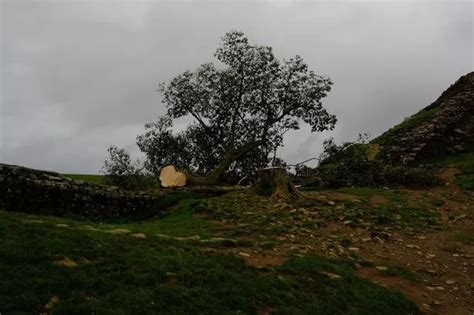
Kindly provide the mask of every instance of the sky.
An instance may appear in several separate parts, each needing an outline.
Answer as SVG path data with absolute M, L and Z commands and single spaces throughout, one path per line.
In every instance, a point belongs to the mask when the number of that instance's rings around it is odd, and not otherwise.
M 332 132 L 313 133 L 306 127 L 285 135 L 285 144 L 278 154 L 291 164 L 319 155 L 323 139 L 334 137 L 337 142 L 354 140 L 360 132 L 374 137 L 431 103 L 459 77 L 473 70 L 473 1 L 281 1 L 109 1 L 48 1 L 0 0 L 1 18 L 0 107 L 0 162 L 68 173 L 98 173 L 107 157 L 107 149 L 111 144 L 128 149 L 134 157 L 141 157 L 134 140 L 144 129 L 144 124 L 155 120 L 166 110 L 156 89 L 159 83 L 168 81 L 185 70 L 193 70 L 203 63 L 216 61 L 213 55 L 224 33 L 234 29 L 242 30 L 252 43 L 271 46 L 279 59 L 300 55 L 315 73 L 331 77 L 334 87 L 322 104 L 339 118 L 336 127 Z

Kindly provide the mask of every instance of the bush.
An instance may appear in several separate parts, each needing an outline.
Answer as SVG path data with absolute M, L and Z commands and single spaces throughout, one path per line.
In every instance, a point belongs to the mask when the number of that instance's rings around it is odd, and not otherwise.
M 109 155 L 109 159 L 104 162 L 103 170 L 105 174 L 103 182 L 106 184 L 117 186 L 129 190 L 135 190 L 159 187 L 159 181 L 156 177 L 146 174 L 139 160 L 134 163 L 132 163 L 129 153 L 123 149 L 120 149 L 115 146 L 111 146 L 108 150 Z
M 401 165 L 393 165 L 386 161 L 377 158 L 380 153 L 380 147 L 375 144 L 367 143 L 367 135 L 361 135 L 353 142 L 348 142 L 338 145 L 331 139 L 325 140 L 324 145 L 323 152 L 320 157 L 320 163 L 318 167 L 315 171 L 315 177 L 318 181 L 313 181 L 312 185 L 318 183 L 320 187 L 324 187 L 333 188 L 347 186 L 410 186 L 423 187 L 432 186 L 440 183 L 435 168 L 407 166 Z
M 435 185 L 440 183 L 440 179 L 437 176 L 435 169 L 424 167 L 418 167 L 398 166 L 387 164 L 382 161 L 355 161 L 348 160 L 321 166 L 317 169 L 317 175 L 319 179 L 319 186 L 324 187 L 333 188 L 346 186 L 405 186 L 426 187 Z
M 393 184 L 422 187 L 427 187 L 436 185 L 441 183 L 440 178 L 439 178 L 435 169 L 426 167 L 414 167 L 400 166 L 386 165 L 383 169 L 381 175 L 380 182 L 386 185 L 393 185 Z

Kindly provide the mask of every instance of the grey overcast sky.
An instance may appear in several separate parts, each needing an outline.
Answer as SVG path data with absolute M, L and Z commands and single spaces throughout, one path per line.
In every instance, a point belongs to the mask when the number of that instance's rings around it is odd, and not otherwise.
M 106 156 L 106 149 L 111 143 L 126 148 L 136 157 L 140 156 L 134 139 L 143 129 L 144 123 L 155 120 L 164 110 L 160 94 L 155 91 L 159 82 L 166 81 L 184 70 L 192 70 L 202 63 L 214 60 L 213 54 L 224 32 L 234 29 L 244 30 L 251 42 L 272 46 L 278 58 L 289 58 L 299 53 L 316 73 L 331 77 L 334 82 L 333 90 L 323 103 L 339 119 L 335 131 L 322 134 L 311 134 L 307 128 L 287 135 L 280 155 L 291 163 L 320 154 L 322 139 L 332 136 L 338 141 L 354 139 L 358 133 L 367 132 L 374 137 L 433 101 L 460 76 L 473 70 L 473 1 L 309 1 L 186 1 L 45 1 L 1 0 L 1 77 L 0 162 L 65 172 L 98 173 Z

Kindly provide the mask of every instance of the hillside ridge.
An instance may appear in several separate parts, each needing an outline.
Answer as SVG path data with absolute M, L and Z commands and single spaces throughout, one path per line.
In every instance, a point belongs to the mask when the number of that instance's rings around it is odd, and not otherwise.
M 429 157 L 464 152 L 474 151 L 474 71 L 461 77 L 438 97 L 435 101 L 418 112 L 371 141 L 372 143 L 381 145 L 380 157 L 395 164 L 412 164 Z

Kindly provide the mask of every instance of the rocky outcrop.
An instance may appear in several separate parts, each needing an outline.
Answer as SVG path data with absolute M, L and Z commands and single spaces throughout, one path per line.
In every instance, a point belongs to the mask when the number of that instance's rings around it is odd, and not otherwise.
M 60 176 L 58 173 L 31 169 L 19 166 L 0 164 L 0 207 L 8 211 L 18 211 L 39 214 L 50 214 L 62 216 L 76 216 L 102 218 L 125 217 L 145 217 L 153 214 L 157 210 L 153 208 L 158 197 L 145 194 L 121 190 L 115 187 L 88 184 L 80 180 L 74 180 Z
M 381 158 L 395 164 L 412 164 L 424 159 L 439 155 L 470 151 L 474 151 L 474 71 L 460 78 L 433 103 L 372 141 L 382 147 Z

